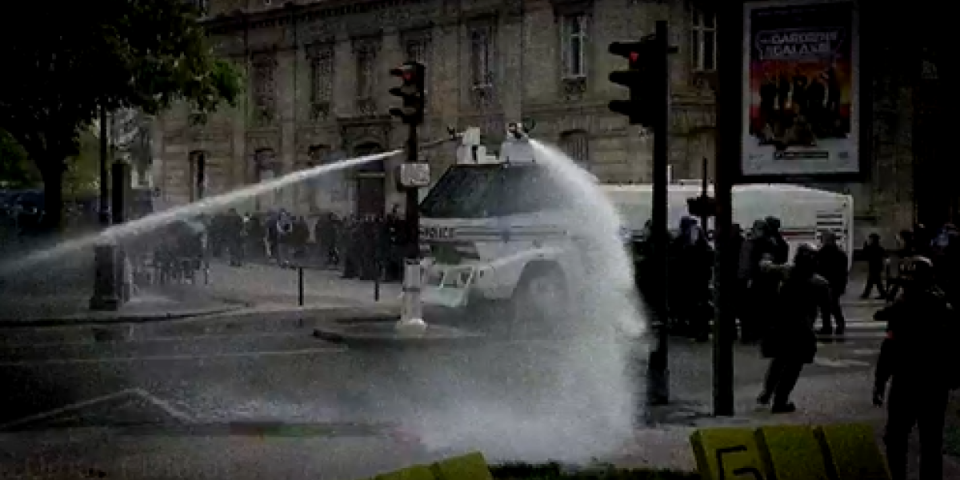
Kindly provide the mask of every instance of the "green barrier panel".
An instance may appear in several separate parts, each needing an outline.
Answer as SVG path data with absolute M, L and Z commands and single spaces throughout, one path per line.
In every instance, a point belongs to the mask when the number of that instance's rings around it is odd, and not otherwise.
M 885 459 L 878 447 L 872 426 L 864 424 L 839 424 L 816 427 L 814 432 L 819 442 L 828 468 L 832 477 L 837 480 L 887 480 L 891 478 Z
M 735 478 L 762 480 L 766 478 L 764 474 L 764 466 L 756 440 L 755 431 L 751 429 L 741 428 L 717 428 L 698 430 L 691 435 L 690 439 L 696 458 L 698 470 L 703 480 L 721 480 Z
M 763 427 L 757 430 L 757 442 L 760 447 L 768 475 L 779 480 L 829 480 L 826 465 L 819 442 L 814 435 L 812 428 L 805 426 L 773 426 Z
M 485 459 L 481 453 L 475 452 L 464 456 L 456 457 L 434 464 L 432 470 L 437 480 L 494 480 Z
M 376 476 L 373 480 L 435 480 L 435 476 L 429 467 L 421 465 L 418 465 L 398 471 Z

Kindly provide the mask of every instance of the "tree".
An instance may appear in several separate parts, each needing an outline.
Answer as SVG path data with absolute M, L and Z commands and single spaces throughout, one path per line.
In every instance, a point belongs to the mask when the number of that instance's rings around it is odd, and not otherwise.
M 181 99 L 188 102 L 201 114 L 212 112 L 224 102 L 234 105 L 240 90 L 239 75 L 229 62 L 215 57 L 194 5 L 180 0 L 99 0 L 95 2 L 61 2 L 54 16 L 43 2 L 27 2 L 13 15 L 6 15 L 0 27 L 0 56 L 5 62 L 4 72 L 16 72 L 0 77 L 0 126 L 21 144 L 37 166 L 44 185 L 48 227 L 59 228 L 62 218 L 62 185 L 69 158 L 78 154 L 80 133 L 89 127 L 102 107 L 110 111 L 133 107 L 149 114 L 157 114 Z M 24 28 L 16 23 L 24 18 L 43 19 L 43 28 Z
M 6 131 L 0 130 L 0 189 L 18 189 L 31 188 L 37 186 L 40 180 L 36 169 L 31 163 L 24 148 Z
M 64 173 L 62 188 L 65 198 L 75 200 L 97 194 L 99 190 L 99 160 L 100 156 L 99 139 L 90 128 L 80 133 L 79 140 L 78 153 L 68 159 Z

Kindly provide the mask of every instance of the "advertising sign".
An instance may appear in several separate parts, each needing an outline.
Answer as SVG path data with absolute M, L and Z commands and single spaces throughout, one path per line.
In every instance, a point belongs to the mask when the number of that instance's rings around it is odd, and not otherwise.
M 859 174 L 858 31 L 853 1 L 765 2 L 745 5 L 744 86 L 744 128 L 742 172 L 744 176 Z

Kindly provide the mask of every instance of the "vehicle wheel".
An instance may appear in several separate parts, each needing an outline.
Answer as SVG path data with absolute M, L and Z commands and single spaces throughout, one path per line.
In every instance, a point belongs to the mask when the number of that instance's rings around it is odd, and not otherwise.
M 570 310 L 570 304 L 567 283 L 561 270 L 555 266 L 547 264 L 535 264 L 527 267 L 523 273 L 511 300 L 511 317 L 514 333 L 540 335 L 557 333 L 559 327 L 569 320 Z

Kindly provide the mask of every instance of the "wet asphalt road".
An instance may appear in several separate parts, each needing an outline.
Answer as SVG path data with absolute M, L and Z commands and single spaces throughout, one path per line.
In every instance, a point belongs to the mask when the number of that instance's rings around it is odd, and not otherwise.
M 50 419 L 22 420 L 28 417 L 90 401 L 79 413 L 59 413 L 52 416 L 59 422 L 70 416 L 69 424 L 93 425 L 175 423 L 186 419 L 200 423 L 266 421 L 323 424 L 359 423 L 372 426 L 392 422 L 411 413 L 446 407 L 453 396 L 482 401 L 505 401 L 519 403 L 551 375 L 542 369 L 548 357 L 567 347 L 551 341 L 500 342 L 480 348 L 437 348 L 415 352 L 353 350 L 314 338 L 307 329 L 208 335 L 166 329 L 137 339 L 111 342 L 9 341 L 0 347 L 0 370 L 5 408 L 0 411 L 0 431 L 20 419 L 20 428 L 41 429 L 57 423 Z M 711 392 L 711 346 L 676 339 L 671 342 L 670 363 L 673 397 L 706 402 Z M 871 332 L 844 342 L 821 345 L 818 362 L 806 369 L 806 375 L 827 375 L 871 368 L 878 341 Z M 736 348 L 737 385 L 758 384 L 766 366 L 753 347 Z

